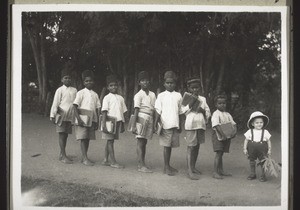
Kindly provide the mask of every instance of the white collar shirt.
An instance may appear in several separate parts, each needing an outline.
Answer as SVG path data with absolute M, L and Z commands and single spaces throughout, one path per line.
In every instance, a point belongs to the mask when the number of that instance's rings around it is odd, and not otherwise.
M 227 112 L 226 111 L 222 112 L 218 110 L 216 110 L 213 114 L 211 118 L 212 126 L 213 128 L 218 125 L 227 123 L 231 122 L 234 126 L 236 124 L 233 119 L 231 115 Z
M 155 103 L 155 109 L 156 111 L 160 116 L 161 121 L 164 129 L 179 128 L 179 115 L 184 113 L 183 112 L 181 105 L 182 97 L 180 93 L 175 91 L 171 92 L 167 91 L 161 92 L 163 93 L 158 94 L 157 99 Z
M 127 108 L 124 99 L 121 95 L 109 93 L 104 97 L 102 107 L 102 111 L 106 111 L 108 112 L 107 115 L 112 117 L 116 117 L 118 122 L 119 121 L 125 122 L 124 114 L 127 110 Z
M 101 105 L 100 100 L 97 93 L 92 90 L 90 90 L 86 88 L 84 88 L 78 92 L 75 99 L 73 103 L 77 105 L 79 109 L 80 108 L 82 109 L 91 110 L 93 113 L 93 117 L 92 121 L 94 122 L 98 122 L 98 118 L 96 110 L 97 109 L 101 108 Z
M 64 111 L 65 115 L 63 115 L 63 120 L 66 121 L 70 121 L 72 116 L 68 114 L 71 110 L 73 103 L 73 102 L 75 99 L 77 91 L 77 89 L 73 87 L 68 87 L 64 85 L 63 85 L 57 89 L 55 93 L 51 109 L 50 113 L 50 117 L 53 118 L 54 118 L 58 110 L 58 107 Z
M 155 94 L 151 91 L 150 90 L 148 94 L 143 90 L 141 89 L 136 95 L 135 93 L 134 100 L 134 108 L 139 108 L 139 111 L 145 113 L 149 114 L 153 114 L 154 107 L 156 99 L 156 98 Z

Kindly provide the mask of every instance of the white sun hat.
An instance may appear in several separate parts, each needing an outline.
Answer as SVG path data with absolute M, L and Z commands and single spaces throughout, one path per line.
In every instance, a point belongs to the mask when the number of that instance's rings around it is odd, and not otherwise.
M 264 128 L 268 125 L 269 121 L 269 118 L 261 112 L 260 111 L 256 111 L 251 114 L 249 119 L 247 123 L 247 127 L 250 129 L 252 129 L 253 128 L 252 123 L 252 122 L 255 118 L 259 118 L 258 117 L 263 119 L 264 123 L 263 128 Z

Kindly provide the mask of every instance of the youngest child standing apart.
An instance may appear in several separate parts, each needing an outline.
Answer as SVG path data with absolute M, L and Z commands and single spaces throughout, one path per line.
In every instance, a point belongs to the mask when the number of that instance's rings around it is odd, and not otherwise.
M 71 122 L 73 121 L 73 114 L 72 110 L 73 106 L 72 105 L 75 98 L 77 92 L 76 88 L 70 86 L 71 84 L 71 72 L 66 68 L 61 71 L 61 81 L 63 85 L 56 90 L 51 109 L 50 114 L 50 120 L 55 123 L 55 115 L 60 114 L 62 118 L 61 124 L 56 124 L 56 132 L 59 133 L 59 143 L 60 149 L 59 160 L 64 163 L 69 164 L 73 162 L 68 158 L 65 151 L 68 135 L 68 134 L 72 134 L 72 126 Z
M 105 151 L 105 157 L 103 161 L 102 160 L 102 165 L 110 166 L 114 168 L 121 169 L 125 167 L 119 164 L 118 164 L 115 158 L 114 149 L 114 140 L 119 140 L 119 132 L 123 133 L 125 131 L 124 126 L 125 119 L 124 114 L 127 110 L 123 97 L 117 94 L 118 88 L 118 80 L 115 75 L 111 75 L 106 78 L 107 82 L 107 87 L 110 93 L 105 96 L 103 100 L 102 113 L 102 139 L 107 140 Z M 116 124 L 113 126 L 116 126 L 116 133 L 109 133 L 106 126 L 106 121 L 109 120 L 109 116 L 116 119 Z M 107 160 L 110 155 L 111 163 Z
M 271 155 L 271 142 L 270 140 L 271 134 L 264 128 L 268 125 L 269 119 L 267 116 L 262 113 L 258 111 L 252 113 L 247 123 L 249 130 L 244 134 L 245 138 L 244 144 L 244 148 L 243 150 L 245 155 L 247 155 L 249 160 L 251 172 L 247 179 L 250 180 L 256 179 L 255 163 L 256 159 L 259 159 L 261 167 L 262 174 L 259 180 L 264 183 L 267 180 L 264 172 L 263 165 L 264 161 L 262 160 L 265 158 L 269 155 Z
M 230 143 L 231 143 L 231 139 L 227 139 L 220 125 L 223 124 L 227 123 L 231 123 L 236 133 L 236 124 L 233 119 L 231 115 L 227 112 L 226 111 L 226 96 L 222 95 L 218 95 L 215 99 L 215 105 L 217 109 L 212 115 L 211 121 L 213 130 L 212 137 L 213 148 L 215 153 L 216 153 L 214 163 L 214 169 L 213 178 L 219 179 L 223 179 L 223 176 L 231 176 L 231 174 L 229 173 L 224 172 L 223 167 L 223 162 L 222 158 L 224 153 L 229 153 Z M 218 136 L 219 133 L 219 138 Z
M 200 145 L 205 142 L 205 135 L 206 125 L 211 114 L 210 110 L 206 102 L 206 98 L 200 95 L 200 86 L 201 80 L 198 78 L 190 78 L 187 82 L 189 92 L 193 94 L 200 101 L 200 105 L 197 108 L 197 110 L 193 111 L 190 106 L 185 115 L 186 115 L 185 128 L 186 132 L 187 150 L 187 157 L 188 175 L 190 179 L 194 180 L 198 180 L 200 178 L 196 175 L 199 175 L 202 173 L 195 167 L 198 156 Z
M 98 118 L 101 106 L 99 98 L 97 93 L 92 90 L 94 86 L 94 73 L 89 70 L 85 70 L 82 74 L 82 78 L 85 88 L 81 90 L 77 93 L 76 97 L 73 103 L 75 108 L 75 116 L 78 121 L 78 125 L 75 126 L 76 139 L 81 141 L 82 163 L 87 166 L 92 166 L 95 164 L 89 160 L 87 154 L 90 140 L 96 140 L 95 132 L 98 128 L 99 123 L 98 122 Z M 79 115 L 80 114 L 78 108 L 84 111 L 92 113 L 92 123 L 90 127 L 85 126 L 82 120 Z

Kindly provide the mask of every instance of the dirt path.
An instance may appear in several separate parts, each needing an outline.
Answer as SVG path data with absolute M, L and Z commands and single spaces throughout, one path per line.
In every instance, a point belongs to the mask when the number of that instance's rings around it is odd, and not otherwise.
M 97 132 L 97 140 L 91 141 L 90 145 L 89 154 L 90 159 L 96 162 L 95 166 L 91 167 L 84 166 L 80 162 L 80 144 L 75 139 L 74 134 L 70 135 L 67 146 L 67 152 L 70 157 L 74 159 L 74 164 L 66 165 L 58 161 L 58 137 L 55 131 L 54 125 L 50 123 L 47 118 L 37 115 L 31 114 L 23 114 L 22 125 L 22 175 L 39 178 L 85 184 L 113 189 L 124 192 L 128 192 L 147 197 L 170 199 L 184 199 L 192 201 L 198 201 L 214 205 L 240 205 L 244 206 L 259 205 L 263 206 L 268 205 L 280 205 L 280 179 L 269 178 L 268 182 L 261 183 L 257 180 L 249 181 L 246 178 L 249 172 L 248 163 L 242 152 L 243 136 L 239 135 L 232 141 L 231 150 L 229 154 L 224 155 L 224 168 L 233 174 L 233 177 L 229 177 L 222 180 L 216 180 L 211 177 L 213 168 L 214 152 L 212 151 L 211 134 L 211 129 L 206 132 L 206 143 L 201 145 L 197 167 L 202 171 L 201 180 L 193 181 L 186 177 L 186 164 L 185 160 L 186 150 L 186 146 L 182 132 L 181 145 L 178 149 L 173 149 L 171 160 L 172 164 L 175 168 L 179 169 L 179 173 L 173 177 L 162 174 L 163 161 L 162 156 L 162 147 L 158 145 L 158 140 L 156 134 L 152 140 L 148 142 L 146 158 L 146 162 L 152 167 L 154 173 L 150 174 L 145 174 L 137 172 L 136 167 L 136 143 L 133 135 L 127 132 L 121 136 L 121 140 L 115 143 L 115 152 L 117 160 L 126 167 L 121 170 L 99 165 L 105 153 L 104 152 L 105 141 L 100 139 L 100 133 Z M 272 150 L 273 158 L 278 161 L 281 160 L 280 134 L 270 131 L 273 135 L 272 140 L 273 145 Z

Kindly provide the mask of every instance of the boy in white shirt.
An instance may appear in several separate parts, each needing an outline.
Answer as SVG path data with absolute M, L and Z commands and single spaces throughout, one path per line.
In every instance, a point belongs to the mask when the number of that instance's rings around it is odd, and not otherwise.
M 224 172 L 223 167 L 223 159 L 222 159 L 224 152 L 229 153 L 230 144 L 231 142 L 231 138 L 227 138 L 223 131 L 221 127 L 221 124 L 231 123 L 232 126 L 234 130 L 234 137 L 236 133 L 236 124 L 233 119 L 231 115 L 227 112 L 226 111 L 226 100 L 227 100 L 226 96 L 222 95 L 218 95 L 215 99 L 215 105 L 217 109 L 212 115 L 211 119 L 213 131 L 212 136 L 212 140 L 214 152 L 216 153 L 214 163 L 214 169 L 213 178 L 219 179 L 223 179 L 223 176 L 231 176 L 231 174 L 229 173 Z
M 71 72 L 66 68 L 61 71 L 61 82 L 64 84 L 56 90 L 54 97 L 53 102 L 50 113 L 50 119 L 53 123 L 56 123 L 56 132 L 59 133 L 59 143 L 60 149 L 59 160 L 64 163 L 68 164 L 72 163 L 72 160 L 68 158 L 65 151 L 68 135 L 68 134 L 72 134 L 72 126 L 71 122 L 73 121 L 73 107 L 72 105 L 77 93 L 77 89 L 71 86 Z M 55 122 L 55 119 L 57 114 L 61 115 L 61 119 L 59 121 Z
M 164 147 L 164 173 L 171 176 L 175 175 L 178 171 L 178 170 L 170 166 L 170 160 L 172 148 L 179 147 L 179 135 L 181 132 L 181 123 L 183 120 L 183 112 L 181 107 L 181 103 L 182 97 L 180 93 L 174 91 L 176 86 L 177 77 L 173 71 L 167 71 L 164 76 L 164 86 L 166 90 L 158 95 L 155 104 L 155 111 L 156 109 L 154 125 L 156 130 L 157 130 L 158 121 L 161 120 L 162 125 L 162 129 L 159 137 L 159 141 L 160 145 Z
M 88 158 L 87 154 L 90 140 L 96 140 L 95 134 L 95 130 L 97 130 L 99 125 L 98 120 L 100 110 L 101 106 L 99 98 L 97 93 L 92 90 L 94 86 L 94 73 L 89 70 L 85 70 L 82 74 L 82 78 L 85 88 L 79 91 L 77 94 L 73 104 L 75 108 L 75 116 L 79 124 L 75 126 L 75 132 L 77 140 L 81 140 L 82 163 L 87 166 L 92 166 L 95 164 Z M 86 125 L 79 115 L 81 111 L 83 114 L 88 113 L 89 117 L 88 119 L 92 121 L 91 125 Z
M 143 124 L 145 132 L 143 135 L 136 135 L 137 143 L 138 168 L 138 172 L 151 173 L 153 172 L 147 167 L 145 163 L 145 159 L 147 139 L 151 139 L 153 134 L 153 120 L 154 108 L 156 97 L 153 92 L 149 90 L 150 83 L 149 76 L 148 72 L 142 71 L 138 73 L 138 82 L 141 87 L 140 91 L 134 96 L 134 112 L 132 126 L 132 133 L 136 133 L 137 129 L 136 126 L 137 118 L 142 118 L 148 123 L 144 125 Z
M 251 172 L 247 179 L 250 180 L 256 179 L 255 162 L 256 159 L 259 159 L 262 171 L 262 172 L 261 176 L 259 180 L 263 182 L 267 181 L 263 167 L 263 159 L 264 159 L 269 155 L 271 155 L 271 143 L 270 139 L 271 135 L 265 128 L 268 124 L 269 122 L 269 118 L 265 115 L 262 113 L 258 111 L 252 113 L 247 123 L 249 130 L 244 134 L 245 138 L 244 145 L 244 154 L 247 155 L 249 160 Z
M 124 98 L 120 95 L 117 94 L 118 90 L 118 81 L 117 77 L 113 75 L 110 75 L 106 77 L 107 83 L 107 88 L 110 93 L 105 96 L 103 100 L 102 110 L 102 139 L 107 140 L 105 151 L 105 157 L 103 161 L 102 160 L 102 165 L 110 166 L 114 168 L 121 169 L 125 167 L 119 164 L 118 164 L 115 158 L 114 149 L 114 140 L 119 140 L 119 132 L 122 133 L 125 131 L 124 126 L 125 119 L 124 117 L 124 113 L 127 112 L 127 108 L 125 104 Z M 108 132 L 106 125 L 106 121 L 107 121 L 109 117 L 116 119 L 116 124 L 113 126 L 116 126 L 116 130 L 115 134 Z M 107 161 L 110 156 L 111 162 Z
M 187 157 L 188 175 L 190 179 L 194 180 L 198 180 L 200 178 L 196 175 L 199 175 L 202 173 L 195 167 L 199 151 L 200 145 L 205 142 L 205 135 L 206 125 L 211 114 L 210 110 L 206 102 L 206 98 L 200 95 L 200 86 L 201 80 L 198 78 L 190 78 L 187 82 L 188 89 L 190 93 L 196 97 L 201 102 L 195 111 L 187 104 L 188 109 L 185 113 L 186 117 L 185 124 L 186 136 L 185 138 L 187 142 Z

